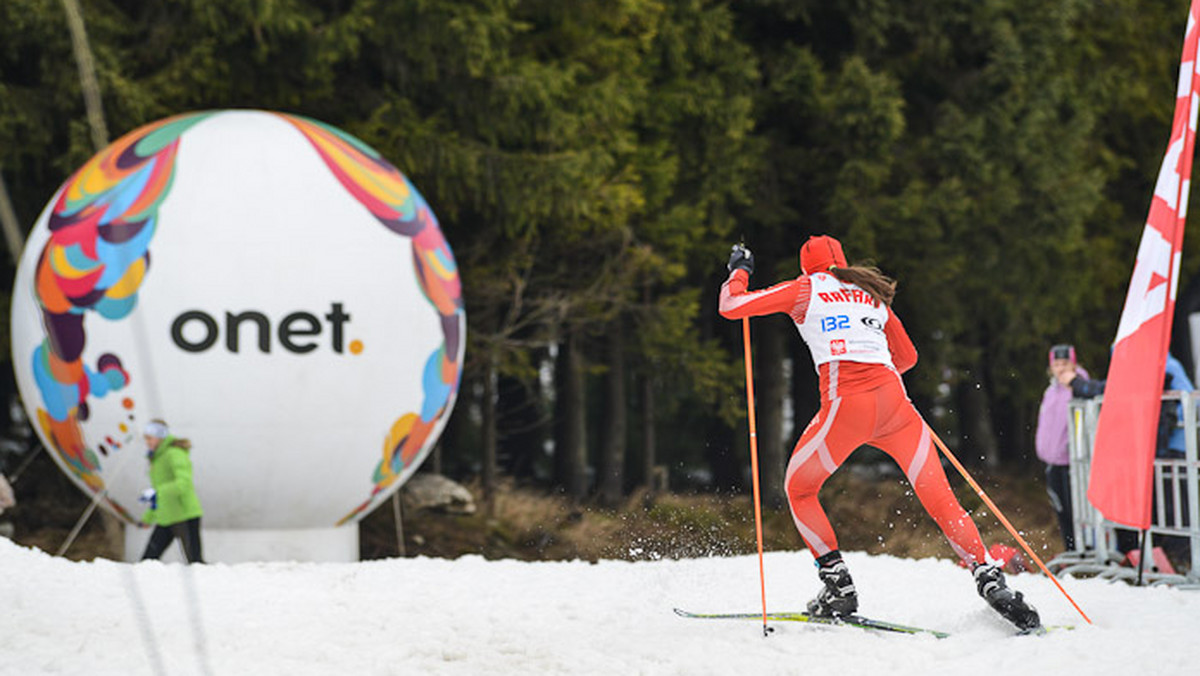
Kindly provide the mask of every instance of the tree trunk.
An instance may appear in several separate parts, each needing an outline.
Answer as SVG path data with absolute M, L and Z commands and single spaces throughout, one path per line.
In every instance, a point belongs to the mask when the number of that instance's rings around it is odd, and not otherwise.
M 960 454 L 966 462 L 982 459 L 986 467 L 994 469 L 1000 465 L 999 449 L 992 422 L 988 392 L 982 377 L 983 370 L 978 368 L 970 372 L 960 388 L 962 420 L 961 427 L 963 434 Z
M 442 439 L 445 439 L 445 432 L 448 428 L 448 424 L 443 430 L 442 438 L 435 445 L 431 452 L 429 461 L 430 465 L 429 470 L 436 474 L 443 474 L 443 449 L 444 445 Z
M 463 379 L 454 408 L 435 447 L 430 469 L 436 474 L 453 474 L 462 472 L 474 464 L 477 460 L 476 454 L 480 452 L 482 409 L 477 407 L 479 403 L 477 399 L 474 368 L 463 374 Z
M 628 405 L 625 382 L 626 376 L 623 325 L 619 318 L 615 321 L 608 337 L 608 372 L 606 392 L 606 418 L 601 429 L 603 441 L 601 456 L 600 498 L 603 505 L 610 507 L 617 505 L 623 497 Z
M 652 375 L 648 374 L 642 377 L 642 452 L 643 484 L 648 493 L 653 494 L 657 489 L 656 467 L 657 461 L 655 425 L 655 404 L 654 383 Z
M 1037 459 L 1033 444 L 1034 434 L 1018 434 L 1016 438 L 1009 437 L 1002 440 L 1002 451 L 1010 461 L 1016 459 L 1024 467 L 1031 466 Z M 1031 410 L 1023 406 L 1010 411 L 1003 429 L 1012 430 L 1033 430 L 1034 426 L 1030 419 Z
M 745 486 L 742 470 L 745 466 L 743 459 L 747 458 L 747 435 L 744 430 L 736 432 L 725 422 L 713 418 L 707 423 L 705 433 L 705 454 L 712 476 L 712 486 L 715 490 L 723 492 L 740 492 Z
M 755 355 L 755 370 L 757 422 L 760 487 L 764 504 L 773 508 L 782 507 L 786 502 L 783 487 L 783 463 L 785 443 L 783 439 L 783 407 L 787 386 L 783 366 L 786 336 L 780 323 L 773 318 L 765 318 L 757 323 L 758 333 L 753 342 L 758 348 Z
M 485 514 L 490 517 L 494 514 L 494 500 L 496 484 L 497 433 L 495 383 L 495 373 L 490 360 L 483 374 L 483 390 L 481 406 L 482 416 L 482 448 L 481 469 Z
M 79 73 L 80 87 L 82 91 L 94 148 L 98 152 L 108 145 L 108 132 L 103 110 L 95 67 L 95 58 L 90 46 L 79 0 L 62 0 L 72 41 L 73 49 Z
M 514 377 L 497 377 L 498 410 L 497 437 L 497 465 L 507 475 L 518 479 L 534 477 L 536 463 L 542 455 L 544 442 L 543 418 L 539 387 L 536 382 L 524 382 Z
M 20 257 L 24 244 L 24 238 L 12 205 L 2 173 L 0 173 L 0 226 L 3 230 L 4 238 L 14 266 L 19 265 Z
M 579 337 L 575 329 L 570 329 L 560 349 L 557 372 L 556 424 L 555 466 L 557 482 L 574 501 L 581 501 L 587 494 L 586 404 L 584 362 Z

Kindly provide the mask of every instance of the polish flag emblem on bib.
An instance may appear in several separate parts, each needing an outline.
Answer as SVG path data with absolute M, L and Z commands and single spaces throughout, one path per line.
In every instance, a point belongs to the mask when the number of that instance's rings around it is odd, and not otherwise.
M 847 350 L 845 340 L 840 339 L 836 340 L 830 341 L 830 351 L 832 355 L 841 355 L 846 354 Z

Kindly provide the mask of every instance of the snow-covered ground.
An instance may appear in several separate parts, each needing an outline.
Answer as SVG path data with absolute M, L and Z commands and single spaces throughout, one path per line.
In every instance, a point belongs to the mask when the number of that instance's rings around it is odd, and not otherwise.
M 970 575 L 949 561 L 901 559 L 850 552 L 846 557 L 859 587 L 863 614 L 953 632 L 947 639 L 781 623 L 764 639 L 760 621 L 690 620 L 674 616 L 673 606 L 698 611 L 757 611 L 760 607 L 757 557 L 598 563 L 489 561 L 471 555 L 457 560 L 401 559 L 345 564 L 280 563 L 192 566 L 159 563 L 73 562 L 0 540 L 0 674 L 239 674 L 358 674 L 884 674 L 891 676 L 942 674 L 1200 674 L 1200 592 L 1131 586 L 1092 579 L 1066 579 L 1063 584 L 1095 623 L 1089 627 L 1047 578 L 1025 573 L 1009 580 L 1035 602 L 1046 624 L 1076 626 L 1040 637 L 1018 636 L 977 597 Z M 798 610 L 818 587 L 808 552 L 766 554 L 767 602 L 770 610 Z

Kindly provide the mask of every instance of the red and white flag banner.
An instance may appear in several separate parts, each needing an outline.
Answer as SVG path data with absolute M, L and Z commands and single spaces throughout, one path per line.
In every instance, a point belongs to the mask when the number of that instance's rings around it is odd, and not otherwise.
M 1192 0 L 1182 52 L 1176 102 L 1170 142 L 1159 173 L 1116 337 L 1097 429 L 1088 493 L 1089 501 L 1109 520 L 1142 530 L 1150 526 L 1154 456 L 1167 353 L 1171 332 L 1189 191 L 1199 99 L 1197 92 L 1197 19 L 1200 14 L 1200 0 Z

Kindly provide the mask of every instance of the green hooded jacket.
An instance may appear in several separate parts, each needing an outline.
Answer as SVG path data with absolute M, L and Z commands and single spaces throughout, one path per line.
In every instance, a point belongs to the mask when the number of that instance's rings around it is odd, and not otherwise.
M 193 484 L 193 470 L 188 449 L 171 435 L 159 442 L 150 459 L 150 481 L 156 492 L 156 507 L 145 512 L 142 517 L 142 521 L 149 524 L 168 526 L 202 516 L 202 509 Z

